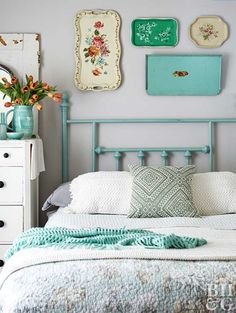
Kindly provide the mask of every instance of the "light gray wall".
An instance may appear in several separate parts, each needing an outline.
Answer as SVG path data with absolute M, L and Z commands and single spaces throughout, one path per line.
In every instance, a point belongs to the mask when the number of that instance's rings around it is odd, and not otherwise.
M 19 1 L 9 0 L 1 3 L 1 9 L 0 32 L 36 32 L 41 34 L 42 66 L 41 72 L 43 80 L 57 85 L 59 89 L 69 91 L 71 98 L 71 114 L 74 118 L 125 117 L 236 117 L 236 85 L 235 81 L 236 69 L 236 1 L 224 0 L 95 0 L 84 1 L 80 0 L 23 0 Z M 123 84 L 117 91 L 96 93 L 90 92 L 82 92 L 74 87 L 73 79 L 75 66 L 74 55 L 74 44 L 75 40 L 74 25 L 74 16 L 77 11 L 91 8 L 114 9 L 120 14 L 122 21 L 121 31 Z M 145 91 L 145 57 L 146 53 L 170 53 L 223 54 L 223 89 L 220 95 L 215 97 L 152 97 L 147 95 Z M 162 128 L 154 128 L 150 126 L 142 130 L 130 127 L 125 127 L 121 129 L 101 128 L 102 139 L 100 144 L 112 143 L 116 140 L 120 146 L 124 137 L 126 145 L 144 144 L 148 146 L 152 144 L 160 145 L 166 143 L 170 145 L 182 144 L 191 145 L 206 144 L 206 128 L 199 126 L 194 126 L 190 130 L 183 126 L 178 131 L 172 127 Z M 55 104 L 46 103 L 43 112 L 40 112 L 40 134 L 44 141 L 45 155 L 47 171 L 40 176 L 40 204 L 45 198 L 60 182 L 60 130 L 59 109 Z M 173 49 L 137 48 L 132 45 L 130 39 L 130 25 L 133 18 L 150 16 L 175 17 L 180 21 L 180 41 L 177 47 Z M 230 27 L 230 38 L 221 48 L 208 50 L 197 48 L 190 40 L 188 34 L 188 27 L 195 17 L 203 14 L 220 15 L 227 21 Z M 71 177 L 75 176 L 78 171 L 84 172 L 89 170 L 90 160 L 86 154 L 90 148 L 90 131 L 87 126 L 83 127 L 74 126 L 71 135 Z M 236 170 L 235 159 L 236 154 L 235 143 L 235 126 L 219 127 L 217 133 L 218 151 L 220 156 L 217 160 L 217 166 L 219 170 Z M 112 168 L 111 162 L 106 158 L 101 162 L 102 168 Z M 199 163 L 199 170 L 206 170 L 206 158 L 203 157 Z M 177 133 L 181 139 L 176 139 Z

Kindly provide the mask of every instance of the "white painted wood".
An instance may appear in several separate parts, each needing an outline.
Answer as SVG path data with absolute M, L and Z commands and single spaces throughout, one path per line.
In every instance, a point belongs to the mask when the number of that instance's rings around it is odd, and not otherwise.
M 0 228 L 0 261 L 2 258 L 7 246 L 2 244 L 11 244 L 17 235 L 23 231 L 32 227 L 38 226 L 38 179 L 30 180 L 30 159 L 33 142 L 33 138 L 32 140 L 6 140 L 0 141 L 0 181 L 5 181 L 7 185 L 0 189 L 0 220 L 4 222 L 4 226 Z M 6 162 L 2 157 L 2 153 L 5 153 L 5 151 L 9 151 L 9 155 L 11 152 L 12 160 L 10 156 Z
M 0 244 L 2 244 L 11 243 L 16 237 L 18 235 L 23 231 L 23 206 L 1 206 L 0 211 L 0 220 L 4 222 L 4 226 L 0 228 Z
M 3 260 L 4 258 L 4 256 L 6 252 L 10 247 L 12 245 L 0 245 L 0 260 Z
M 2 188 L 0 184 L 0 206 L 2 204 L 21 204 L 23 201 L 23 189 L 24 183 L 23 178 L 23 167 L 0 167 L 0 183 L 1 185 L 1 181 L 4 185 Z
M 16 148 L 8 147 L 2 147 L 4 148 L 0 148 L 0 166 L 23 166 L 24 162 L 24 149 L 15 147 Z
M 10 245 L 0 245 L 0 262 L 3 261 L 4 261 L 4 256 L 6 252 L 10 247 Z M 3 267 L 0 267 L 0 273 L 2 268 Z
M 23 78 L 27 74 L 32 74 L 35 80 L 39 79 L 40 57 L 40 53 L 39 34 L 9 33 L 0 33 L 0 64 L 7 66 L 16 76 Z M 34 133 L 37 134 L 38 132 L 38 113 L 35 107 L 33 111 L 34 115 Z M 2 101 L 2 97 L 0 97 L 0 106 L 1 110 L 4 110 L 3 104 L 6 100 Z

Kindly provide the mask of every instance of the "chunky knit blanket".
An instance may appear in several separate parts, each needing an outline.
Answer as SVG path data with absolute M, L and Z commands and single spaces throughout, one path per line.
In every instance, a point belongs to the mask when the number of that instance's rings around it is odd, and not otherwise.
M 70 248 L 74 248 L 83 246 L 89 248 L 108 249 L 118 249 L 125 246 L 141 246 L 145 248 L 160 249 L 186 249 L 193 248 L 204 245 L 208 242 L 205 239 L 182 236 L 178 236 L 174 234 L 161 234 L 146 230 L 138 229 L 107 229 L 103 228 L 87 229 L 82 229 L 76 230 L 59 227 L 53 228 L 32 228 L 21 234 L 16 240 L 8 251 L 5 258 L 8 259 L 18 251 L 26 248 L 47 247 L 54 247 L 67 249 Z

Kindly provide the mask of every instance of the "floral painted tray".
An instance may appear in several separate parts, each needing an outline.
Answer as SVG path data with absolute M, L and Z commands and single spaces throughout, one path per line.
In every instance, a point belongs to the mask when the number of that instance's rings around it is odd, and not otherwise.
M 133 20 L 132 25 L 132 43 L 136 46 L 152 46 L 161 47 L 176 46 L 178 42 L 178 23 L 176 19 L 172 18 L 141 18 Z
M 76 35 L 76 41 L 75 54 L 76 60 L 75 85 L 82 90 L 113 90 L 119 87 L 121 82 L 120 59 L 121 50 L 119 37 L 120 25 L 120 18 L 117 12 L 110 10 L 84 10 L 77 13 L 75 21 Z
M 223 19 L 218 16 L 199 16 L 190 26 L 189 33 L 190 31 L 190 36 L 193 42 L 198 46 L 202 48 L 216 48 L 221 46 L 228 38 L 228 26 L 223 20 Z

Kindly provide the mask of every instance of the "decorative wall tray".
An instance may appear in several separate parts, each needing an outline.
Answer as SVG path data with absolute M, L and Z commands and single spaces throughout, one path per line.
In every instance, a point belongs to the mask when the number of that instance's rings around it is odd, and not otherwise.
M 75 21 L 76 35 L 76 45 L 75 52 L 76 62 L 75 83 L 78 88 L 82 90 L 112 90 L 118 88 L 121 82 L 121 75 L 119 66 L 121 49 L 120 46 L 119 34 L 120 26 L 120 17 L 115 11 L 109 10 L 106 11 L 102 10 L 84 10 L 77 13 Z
M 178 42 L 178 23 L 176 19 L 172 18 L 141 18 L 133 20 L 132 25 L 132 43 L 136 46 L 152 46 L 161 47 L 176 46 Z
M 227 40 L 228 36 L 228 25 L 218 16 L 199 16 L 190 26 L 190 30 L 189 30 L 191 38 L 196 45 L 203 48 L 215 48 L 219 47 Z
M 162 96 L 166 95 L 173 96 L 182 96 L 186 95 L 199 96 L 210 96 L 220 94 L 221 76 L 221 55 L 146 55 L 146 90 L 149 95 L 158 95 Z

